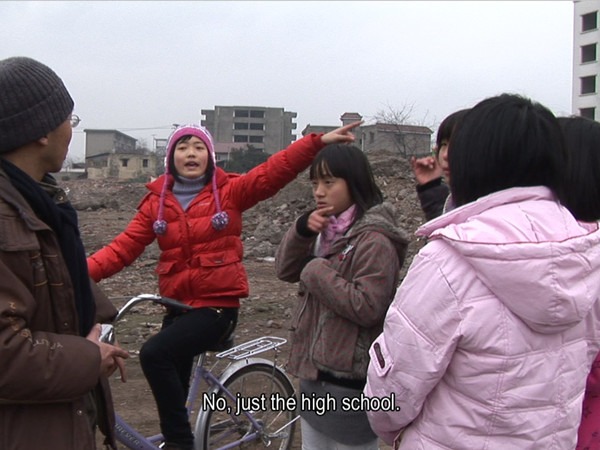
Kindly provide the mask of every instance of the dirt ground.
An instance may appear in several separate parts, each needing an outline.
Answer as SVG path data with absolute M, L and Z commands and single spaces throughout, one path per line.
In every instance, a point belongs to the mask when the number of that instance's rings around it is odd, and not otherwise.
M 296 298 L 297 285 L 279 281 L 275 275 L 272 255 L 281 235 L 300 212 L 305 210 L 312 201 L 308 184 L 295 181 L 274 198 L 260 204 L 244 215 L 245 266 L 249 277 L 250 296 L 242 301 L 238 325 L 234 335 L 237 344 L 265 335 L 288 338 L 291 314 Z M 61 182 L 70 190 L 69 195 L 78 212 L 82 237 L 86 250 L 90 254 L 107 244 L 124 229 L 135 213 L 135 209 L 145 192 L 144 183 L 125 183 L 110 181 L 77 180 Z M 125 384 L 115 375 L 111 381 L 115 407 L 118 413 L 136 429 L 146 435 L 158 434 L 158 419 L 152 395 L 139 366 L 138 354 L 142 343 L 159 330 L 163 311 L 161 306 L 145 305 L 134 308 L 117 329 L 119 343 L 130 352 L 130 357 L 126 362 L 127 380 Z M 414 192 L 414 181 L 405 162 L 398 171 L 398 160 L 394 158 L 393 164 L 385 159 L 373 163 L 377 180 L 388 200 L 396 205 L 404 228 L 410 235 L 423 220 Z M 156 244 L 152 244 L 133 265 L 99 284 L 119 308 L 132 296 L 143 293 L 158 293 L 157 278 L 154 272 L 159 253 Z M 278 361 L 284 366 L 289 352 L 289 343 L 283 346 Z M 408 262 L 421 245 L 416 239 L 409 247 Z M 298 426 L 293 448 L 301 449 Z M 383 450 L 391 448 L 382 442 L 379 448 Z M 297 389 L 297 379 L 291 378 Z

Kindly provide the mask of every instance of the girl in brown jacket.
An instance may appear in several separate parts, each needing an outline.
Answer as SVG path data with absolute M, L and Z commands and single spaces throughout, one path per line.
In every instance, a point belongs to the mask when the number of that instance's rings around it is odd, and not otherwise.
M 383 202 L 382 193 L 375 183 L 369 163 L 364 153 L 356 147 L 347 145 L 329 145 L 318 154 L 309 170 L 317 209 L 300 217 L 287 233 L 277 251 L 276 266 L 278 277 L 285 281 L 300 282 L 298 303 L 292 319 L 292 347 L 287 370 L 300 378 L 300 412 L 302 419 L 303 448 L 377 449 L 377 438 L 370 428 L 365 411 L 356 405 L 362 395 L 369 359 L 368 350 L 374 338 L 380 333 L 385 315 L 399 281 L 399 272 L 405 257 L 408 239 L 398 227 L 393 206 Z M 311 404 L 310 399 L 321 399 Z M 314 407 L 320 402 L 323 408 Z

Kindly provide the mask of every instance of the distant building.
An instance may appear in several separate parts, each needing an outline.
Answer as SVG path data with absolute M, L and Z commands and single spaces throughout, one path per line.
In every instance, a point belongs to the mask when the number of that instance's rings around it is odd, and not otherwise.
M 220 149 L 243 148 L 250 145 L 269 154 L 273 154 L 290 145 L 297 138 L 293 133 L 297 125 L 292 121 L 297 117 L 297 113 L 286 111 L 282 108 L 251 106 L 216 106 L 211 110 L 202 108 L 201 113 L 205 118 L 201 120 L 201 125 L 205 126 L 212 134 L 216 147 Z M 215 154 L 222 158 L 226 153 L 222 151 Z
M 362 149 L 366 152 L 377 150 L 386 150 L 397 153 L 404 158 L 410 158 L 414 156 L 417 158 L 429 155 L 431 152 L 431 140 L 432 130 L 424 126 L 419 126 L 381 123 L 377 123 L 372 125 L 365 125 L 360 127 L 359 131 L 362 143 Z
M 81 167 L 79 163 L 76 163 L 71 165 L 65 166 L 58 172 L 52 173 L 55 179 L 59 181 L 66 181 L 78 179 L 86 178 L 86 172 L 85 167 Z
M 154 149 L 155 153 L 163 155 L 163 156 L 166 155 L 166 147 L 168 140 L 167 138 L 158 138 L 154 137 L 153 140 Z
M 342 125 L 315 125 L 307 124 L 302 132 L 302 136 L 305 136 L 311 133 L 319 134 L 322 133 L 327 133 L 336 129 L 354 122 L 362 120 L 362 116 L 357 113 L 353 113 L 345 112 L 340 118 Z M 353 132 L 356 136 L 356 140 L 355 144 L 360 147 L 360 131 L 357 135 L 357 129 L 354 129 Z
M 574 1 L 574 15 L 573 64 L 572 107 L 572 113 L 595 120 L 599 120 L 600 97 L 598 89 L 598 77 L 600 73 L 600 65 L 598 57 L 598 46 L 600 42 L 600 34 L 598 14 L 600 7 L 600 0 L 587 0 L 583 1 Z
M 157 174 L 158 156 L 146 150 L 136 148 L 136 139 L 116 130 L 85 129 L 86 137 L 86 143 L 85 148 L 86 152 L 85 163 L 88 179 L 116 178 L 125 180 L 130 179 L 147 179 Z
M 381 150 L 387 150 L 396 153 L 405 158 L 427 156 L 431 151 L 431 140 L 432 130 L 424 126 L 420 126 L 384 123 L 377 123 L 368 125 L 362 125 L 353 131 L 356 137 L 355 145 L 359 147 L 366 152 Z M 341 125 L 329 126 L 317 125 L 315 126 L 308 124 L 302 132 L 303 136 L 312 133 L 326 133 L 339 127 Z M 363 119 L 361 115 L 357 113 L 345 113 L 339 118 L 343 126 Z
M 353 112 L 346 112 L 340 117 L 341 123 L 342 121 L 342 126 L 348 125 L 355 122 L 362 120 L 363 118 L 359 113 Z
M 214 149 L 215 153 L 215 157 L 217 162 L 217 165 L 222 166 L 222 163 L 229 160 L 230 153 L 237 148 L 244 147 L 246 146 L 240 146 L 240 144 L 232 143 L 227 143 L 217 142 Z
M 137 140 L 134 138 L 117 130 L 105 129 L 84 129 L 86 136 L 86 141 L 85 150 L 86 158 L 105 153 L 135 153 Z

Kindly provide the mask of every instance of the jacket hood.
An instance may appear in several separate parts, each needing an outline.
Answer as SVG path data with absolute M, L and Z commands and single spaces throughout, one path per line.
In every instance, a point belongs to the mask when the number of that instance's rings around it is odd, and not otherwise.
M 392 204 L 385 202 L 368 209 L 363 217 L 354 224 L 348 234 L 350 236 L 366 231 L 376 231 L 385 235 L 393 244 L 400 258 L 403 262 L 409 240 L 409 236 L 399 227 L 396 210 Z
M 466 260 L 486 287 L 509 309 L 535 331 L 546 334 L 558 333 L 577 324 L 584 319 L 600 295 L 600 233 L 598 224 L 579 222 L 575 220 L 568 210 L 557 202 L 551 190 L 545 187 L 529 187 L 508 189 L 488 195 L 427 223 L 417 231 L 417 235 L 423 235 L 432 240 L 442 240 Z

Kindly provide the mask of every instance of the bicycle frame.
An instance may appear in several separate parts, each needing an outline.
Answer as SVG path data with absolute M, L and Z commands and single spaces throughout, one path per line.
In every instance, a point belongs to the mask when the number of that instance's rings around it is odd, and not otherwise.
M 274 365 L 272 361 L 263 358 L 247 357 L 230 364 L 218 379 L 211 372 L 203 366 L 205 354 L 201 354 L 195 366 L 186 404 L 189 416 L 199 401 L 198 394 L 202 379 L 208 387 L 207 395 L 211 395 L 220 390 L 234 402 L 236 397 L 223 386 L 228 378 L 242 367 L 253 364 L 263 364 Z M 163 439 L 162 434 L 145 437 L 128 424 L 123 418 L 115 413 L 115 431 L 117 440 L 130 449 L 143 450 L 155 450 Z M 236 441 L 215 450 L 224 450 L 237 447 L 242 444 L 259 438 L 262 425 L 256 421 L 251 412 L 243 410 L 242 412 L 253 425 L 253 432 Z M 201 420 L 208 411 L 203 409 L 199 414 L 197 420 Z M 276 346 L 284 344 L 286 339 L 274 338 L 283 341 Z M 244 343 L 231 350 L 237 349 L 249 343 Z M 216 358 L 222 358 L 224 354 L 217 354 Z M 272 338 L 267 336 L 258 339 Z M 291 422 L 285 426 L 291 425 Z
M 231 361 L 219 377 L 214 376 L 211 369 L 204 368 L 206 353 L 200 354 L 194 369 L 187 400 L 186 407 L 190 417 L 199 402 L 199 393 L 201 380 L 207 385 L 206 395 L 212 395 L 220 391 L 234 402 L 236 397 L 223 386 L 230 377 L 243 367 L 255 364 L 268 365 L 273 366 L 273 371 L 277 370 L 275 362 L 266 359 L 253 357 L 253 356 L 278 347 L 288 342 L 283 338 L 268 336 L 263 337 L 247 342 L 215 355 L 218 360 L 229 359 Z M 163 439 L 163 435 L 159 434 L 147 437 L 138 432 L 119 415 L 115 412 L 115 435 L 117 440 L 128 448 L 134 450 L 156 450 Z M 233 448 L 261 437 L 262 426 L 253 416 L 251 411 L 241 411 L 252 425 L 252 432 L 245 435 L 240 439 L 217 449 L 222 450 Z M 122 317 L 127 311 L 140 302 L 148 300 L 172 307 L 172 301 L 157 301 L 162 297 L 146 294 L 132 298 L 120 311 L 116 320 Z M 114 332 L 110 326 L 102 331 L 108 341 L 114 337 Z M 197 421 L 200 423 L 209 411 L 205 409 L 199 410 Z M 273 433 L 276 434 L 293 423 L 299 416 L 297 417 Z

